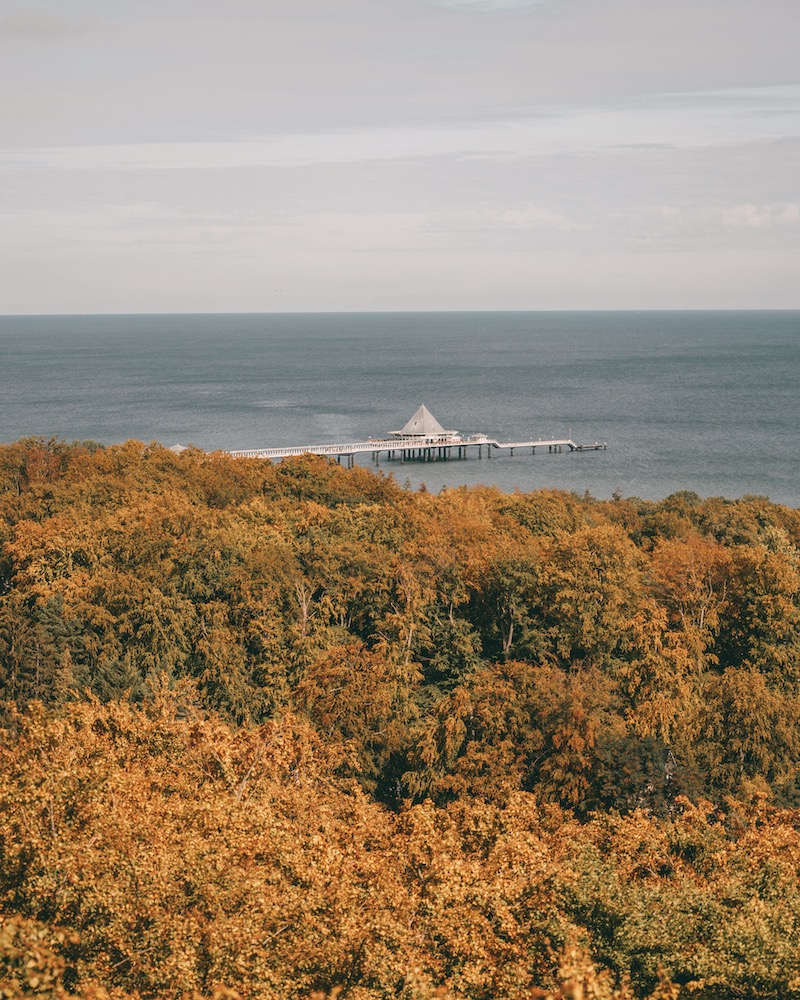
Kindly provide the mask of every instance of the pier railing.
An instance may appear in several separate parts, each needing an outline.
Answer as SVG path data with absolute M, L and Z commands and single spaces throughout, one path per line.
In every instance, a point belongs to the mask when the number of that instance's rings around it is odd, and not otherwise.
M 516 449 L 530 448 L 533 454 L 536 448 L 546 448 L 550 451 L 573 451 L 606 450 L 606 443 L 578 444 L 570 437 L 555 439 L 541 439 L 511 442 L 500 442 L 482 433 L 468 436 L 458 435 L 373 439 L 361 442 L 236 450 L 229 453 L 232 457 L 279 459 L 307 454 L 350 459 L 359 454 L 371 454 L 378 457 L 385 451 L 389 458 L 432 458 L 435 451 L 438 457 L 449 458 L 452 449 L 456 449 L 460 457 L 466 457 L 467 448 L 477 448 L 480 456 L 484 448 L 497 450 L 508 450 L 512 455 Z

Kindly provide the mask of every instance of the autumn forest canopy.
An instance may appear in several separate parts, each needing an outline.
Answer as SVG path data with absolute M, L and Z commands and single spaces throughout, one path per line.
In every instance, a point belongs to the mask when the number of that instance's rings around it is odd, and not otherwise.
M 0 997 L 248 997 L 453 998 L 594 997 L 800 998 L 800 512 L 753 496 L 734 501 L 680 492 L 660 502 L 618 498 L 606 502 L 553 490 L 506 495 L 493 488 L 449 489 L 434 497 L 358 467 L 348 471 L 311 455 L 277 464 L 131 443 L 107 447 L 34 440 L 0 447 Z

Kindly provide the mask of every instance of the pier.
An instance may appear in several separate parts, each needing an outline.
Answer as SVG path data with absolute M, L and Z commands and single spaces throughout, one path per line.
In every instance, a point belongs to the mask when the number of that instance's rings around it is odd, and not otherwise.
M 390 461 L 417 461 L 464 460 L 471 453 L 480 459 L 492 457 L 493 452 L 506 452 L 512 455 L 517 451 L 534 455 L 537 449 L 551 453 L 607 450 L 605 441 L 586 444 L 577 443 L 570 437 L 548 439 L 544 438 L 510 442 L 501 442 L 484 434 L 463 435 L 455 431 L 444 430 L 423 404 L 402 430 L 390 432 L 389 437 L 349 443 L 247 449 L 229 452 L 234 458 L 265 458 L 276 460 L 307 454 L 312 454 L 330 458 L 352 467 L 357 456 L 368 454 L 377 464 L 383 455 Z

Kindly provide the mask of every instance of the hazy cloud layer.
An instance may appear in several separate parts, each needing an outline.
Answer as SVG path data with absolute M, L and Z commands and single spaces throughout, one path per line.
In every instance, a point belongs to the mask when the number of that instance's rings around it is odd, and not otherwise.
M 48 38 L 66 35 L 71 35 L 82 30 L 84 26 L 81 22 L 66 18 L 56 13 L 26 9 L 18 9 L 4 14 L 0 13 L 0 38 L 16 38 L 33 37 Z
M 781 138 L 788 132 L 800 136 L 800 85 L 671 97 L 659 95 L 647 100 L 610 107 L 557 108 L 544 106 L 533 115 L 522 109 L 507 109 L 490 119 L 407 126 L 325 131 L 315 133 L 285 132 L 245 141 L 170 142 L 12 149 L 0 154 L 6 166 L 46 169 L 155 170 L 179 169 L 192 170 L 275 165 L 299 165 L 442 156 L 504 159 L 549 156 L 567 151 L 577 154 L 633 146 L 699 146 Z
M 526 8 L 536 7 L 548 2 L 550 0 L 434 0 L 437 6 L 459 10 L 475 10 L 487 13 Z
M 281 6 L 241 0 L 223 10 L 210 0 L 74 2 L 67 16 L 56 0 L 43 0 L 0 14 L 0 85 L 15 98 L 0 105 L 0 311 L 386 308 L 799 307 L 800 76 L 796 55 L 800 8 L 793 0 L 675 0 L 671 5 L 643 5 L 635 0 L 524 2 L 520 0 L 339 0 L 300 0 Z

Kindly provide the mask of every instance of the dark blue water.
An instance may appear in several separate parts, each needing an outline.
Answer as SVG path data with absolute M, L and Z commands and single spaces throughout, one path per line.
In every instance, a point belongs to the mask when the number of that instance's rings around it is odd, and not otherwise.
M 509 457 L 431 464 L 381 464 L 401 480 L 434 488 L 461 483 L 494 483 L 504 490 L 558 487 L 608 498 L 614 491 L 656 500 L 680 489 L 730 497 L 755 494 L 800 507 L 800 312 L 329 314 L 46 317 L 0 317 L 0 440 L 35 435 L 110 443 L 132 438 L 227 449 L 364 440 L 401 427 L 423 401 L 445 427 L 507 440 L 569 435 L 580 442 L 607 441 L 606 452 Z

